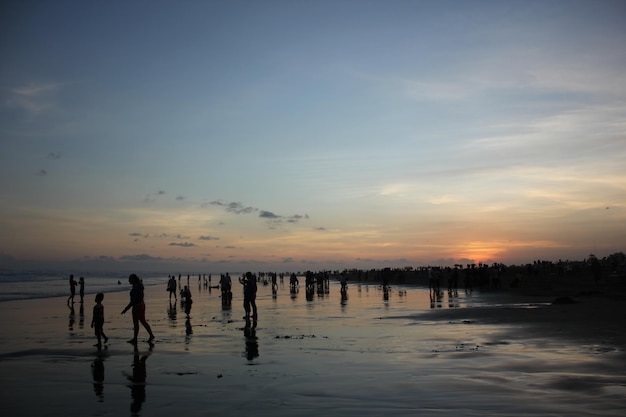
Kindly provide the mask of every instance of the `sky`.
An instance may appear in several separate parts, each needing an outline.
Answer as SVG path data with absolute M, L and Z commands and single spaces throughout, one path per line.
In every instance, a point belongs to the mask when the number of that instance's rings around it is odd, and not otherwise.
M 536 260 L 583 260 L 592 253 L 602 258 L 626 248 L 626 1 L 349 1 L 59 1 L 2 2 L 0 6 L 0 268 L 68 267 L 116 270 L 144 268 L 174 272 L 285 271 L 399 268 L 474 262 L 522 264 Z

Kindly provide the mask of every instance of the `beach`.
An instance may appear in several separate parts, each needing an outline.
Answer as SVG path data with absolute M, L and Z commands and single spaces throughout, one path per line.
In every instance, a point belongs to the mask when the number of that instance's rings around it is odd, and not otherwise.
M 307 299 L 303 290 L 290 295 L 287 282 L 273 295 L 270 286 L 260 285 L 257 300 L 259 319 L 247 326 L 243 316 L 241 287 L 234 276 L 232 308 L 223 309 L 219 290 L 191 285 L 194 302 L 188 319 L 179 301 L 171 304 L 164 285 L 146 285 L 146 316 L 157 338 L 153 344 L 145 342 L 148 334 L 141 327 L 137 347 L 125 342 L 132 337 L 131 316 L 119 314 L 128 302 L 128 291 L 105 293 L 105 332 L 110 339 L 103 349 L 92 346 L 97 342 L 90 326 L 94 295 L 87 296 L 82 311 L 78 302 L 70 310 L 64 297 L 1 302 L 0 377 L 1 409 L 5 415 L 36 416 L 110 416 L 127 415 L 162 416 L 180 413 L 186 416 L 239 415 L 271 416 L 436 415 L 475 416 L 527 415 L 618 416 L 626 409 L 626 342 L 623 330 L 626 317 L 623 293 L 609 288 L 591 291 L 531 293 L 504 291 L 443 294 L 439 300 L 431 300 L 427 288 L 393 285 L 387 293 L 377 284 L 348 283 L 347 299 L 342 299 L 338 283 L 332 280 L 327 291 Z M 566 296 L 571 303 L 553 303 L 558 296 Z

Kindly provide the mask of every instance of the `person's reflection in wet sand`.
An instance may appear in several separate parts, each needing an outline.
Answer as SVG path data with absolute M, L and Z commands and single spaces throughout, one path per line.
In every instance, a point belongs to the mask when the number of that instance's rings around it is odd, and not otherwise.
M 341 305 L 343 306 L 347 305 L 348 296 L 347 293 L 347 287 L 342 286 L 341 291 L 340 289 L 341 299 Z
M 190 321 L 190 317 L 187 317 L 186 320 L 185 324 L 186 330 L 186 335 L 190 335 L 193 334 L 192 326 Z
M 84 305 L 81 301 L 79 309 L 79 329 L 83 329 L 84 325 L 84 317 L 85 319 L 84 310 Z
M 103 402 L 104 398 L 103 392 L 104 386 L 104 360 L 102 357 L 98 357 L 92 362 L 91 366 L 93 381 L 94 394 L 98 397 L 98 402 Z
M 172 303 L 170 300 L 169 305 L 167 312 L 168 318 L 168 319 L 170 327 L 176 327 L 177 323 L 177 309 L 176 300 Z
M 131 416 L 139 416 L 142 406 L 146 399 L 146 361 L 150 354 L 151 353 L 144 354 L 140 354 L 137 348 L 135 347 L 132 368 L 132 374 L 124 373 L 125 377 L 132 383 L 128 385 L 131 390 L 131 404 L 130 406 Z
M 245 321 L 244 333 L 245 341 L 245 357 L 249 360 L 253 360 L 259 356 L 259 352 L 258 339 L 256 335 L 257 319 L 252 320 L 248 317 Z
M 75 321 L 75 310 L 73 304 L 69 304 L 68 307 L 70 311 L 69 317 L 69 321 L 68 328 L 70 332 L 70 334 L 73 334 Z
M 458 291 L 451 291 L 449 292 L 448 293 L 448 302 L 449 300 L 448 307 L 451 308 L 456 308 L 460 307 Z
M 430 307 L 431 309 L 438 308 L 442 308 L 443 296 L 443 292 L 442 292 L 438 290 L 436 291 L 432 290 L 429 292 L 430 302 Z

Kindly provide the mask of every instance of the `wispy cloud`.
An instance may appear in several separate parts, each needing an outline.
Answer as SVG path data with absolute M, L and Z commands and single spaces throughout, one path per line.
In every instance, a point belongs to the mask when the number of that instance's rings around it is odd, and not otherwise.
M 21 109 L 29 112 L 35 114 L 39 113 L 54 106 L 54 101 L 52 96 L 59 90 L 62 84 L 56 83 L 51 83 L 47 84 L 31 84 L 19 87 L 12 88 L 5 92 L 5 96 L 3 105 L 8 108 Z
M 199 240 L 213 241 L 214 240 L 220 240 L 220 238 L 218 237 L 211 236 L 207 235 L 203 235 L 198 237 Z
M 169 243 L 169 246 L 174 246 L 185 247 L 185 248 L 189 247 L 193 247 L 197 246 L 193 243 L 184 241 L 186 242 L 173 242 Z
M 230 213 L 239 214 L 248 214 L 259 211 L 259 209 L 250 206 L 246 206 L 239 202 L 234 202 L 226 203 L 220 200 L 216 200 L 209 203 L 211 205 L 219 206 L 224 208 L 224 210 Z
M 147 254 L 139 254 L 137 255 L 124 255 L 119 257 L 120 260 L 129 261 L 159 261 L 163 259 L 164 258 L 159 257 L 155 257 Z
M 61 153 L 59 152 L 51 152 L 46 155 L 45 159 L 52 160 L 57 160 L 61 158 Z

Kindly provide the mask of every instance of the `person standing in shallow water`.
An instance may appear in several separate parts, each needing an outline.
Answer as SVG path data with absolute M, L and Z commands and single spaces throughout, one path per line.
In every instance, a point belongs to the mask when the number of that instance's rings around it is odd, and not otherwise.
M 256 278 L 251 272 L 247 272 L 244 277 L 239 279 L 241 284 L 243 285 L 244 295 L 244 309 L 246 314 L 245 319 L 249 319 L 252 310 L 252 317 L 255 321 L 257 318 L 257 314 L 256 299 L 257 287 Z
M 130 302 L 120 314 L 125 314 L 128 310 L 132 308 L 132 314 L 134 330 L 134 337 L 127 342 L 132 344 L 136 344 L 139 330 L 139 324 L 140 322 L 149 334 L 148 343 L 155 339 L 150 326 L 146 320 L 145 315 L 144 290 L 143 284 L 137 275 L 131 274 L 129 277 L 129 282 L 132 286 L 130 293 Z
M 100 348 L 102 346 L 101 339 L 104 338 L 104 343 L 107 343 L 108 337 L 104 334 L 103 330 L 104 318 L 104 307 L 102 303 L 104 297 L 104 293 L 98 293 L 95 298 L 96 304 L 93 309 L 93 314 L 92 318 L 91 327 L 94 328 L 97 341 L 96 347 Z
M 172 275 L 169 280 L 168 283 L 167 287 L 169 294 L 169 299 L 171 303 L 171 299 L 172 295 L 174 295 L 176 302 L 177 300 L 176 290 L 177 284 L 174 276 Z
M 69 305 L 71 300 L 72 305 L 74 302 L 74 298 L 76 290 L 77 283 L 74 279 L 73 273 L 69 279 L 70 291 L 70 295 L 67 300 L 67 304 Z
M 79 282 L 79 287 L 80 303 L 83 303 L 84 299 L 85 289 L 85 281 L 84 277 L 80 277 Z

